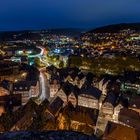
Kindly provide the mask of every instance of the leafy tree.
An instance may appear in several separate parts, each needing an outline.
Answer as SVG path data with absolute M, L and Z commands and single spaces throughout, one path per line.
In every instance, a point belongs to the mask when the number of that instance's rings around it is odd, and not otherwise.
M 35 57 L 34 60 L 34 62 L 36 66 L 40 66 L 40 59 L 37 57 Z
M 63 68 L 64 66 L 64 62 L 62 61 L 60 61 L 59 66 L 59 68 Z

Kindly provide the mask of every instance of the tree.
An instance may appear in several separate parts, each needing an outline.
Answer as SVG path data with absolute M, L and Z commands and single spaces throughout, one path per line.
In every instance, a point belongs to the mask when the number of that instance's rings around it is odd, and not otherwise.
M 36 66 L 40 66 L 40 59 L 37 57 L 35 57 L 34 60 L 34 62 Z
M 62 61 L 60 61 L 59 66 L 59 68 L 63 68 L 64 66 L 64 62 Z

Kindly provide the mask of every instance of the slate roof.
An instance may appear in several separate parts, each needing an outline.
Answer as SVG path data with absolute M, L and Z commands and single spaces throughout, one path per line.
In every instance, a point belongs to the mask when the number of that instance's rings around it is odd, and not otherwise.
M 38 109 L 39 107 L 39 112 L 44 112 L 48 106 L 49 105 L 49 101 L 46 99 L 39 105 Z
M 115 94 L 111 92 L 112 93 L 108 93 L 104 101 L 103 102 L 103 103 L 107 102 L 112 104 L 114 107 L 116 104 L 117 98 L 116 94 Z
M 92 96 L 99 100 L 100 97 L 102 93 L 102 91 L 95 87 L 91 86 L 85 88 L 84 87 L 82 88 L 80 94 L 84 94 Z
M 110 79 L 108 78 L 104 78 L 103 81 L 103 85 Z
M 79 73 L 77 74 L 79 75 L 77 75 L 80 80 L 84 78 L 86 76 L 81 72 Z
M 61 86 L 63 87 L 61 87 L 63 91 L 64 91 L 67 96 L 69 96 L 71 93 L 72 91 L 77 97 L 79 93 L 80 92 L 78 87 L 71 84 L 72 83 L 66 82 Z
M 135 98 L 131 99 L 129 103 L 129 107 L 140 109 L 140 96 L 136 96 Z
M 71 73 L 68 75 L 73 79 L 71 80 L 75 80 L 75 79 L 77 75 L 77 73 L 75 72 Z
M 63 99 L 62 101 L 60 97 L 56 97 L 48 106 L 48 110 L 55 116 L 59 110 L 63 107 L 63 102 L 64 104 Z

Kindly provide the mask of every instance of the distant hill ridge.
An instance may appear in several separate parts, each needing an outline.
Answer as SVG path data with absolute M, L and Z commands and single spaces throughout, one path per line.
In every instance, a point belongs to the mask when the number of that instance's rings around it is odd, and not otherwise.
M 48 35 L 63 35 L 75 37 L 79 36 L 84 30 L 85 32 L 85 29 L 75 28 L 60 28 L 56 29 L 52 29 L 36 30 L 31 30 L 15 31 L 6 31 L 0 32 L 0 41 L 3 40 L 14 40 L 13 35 L 18 35 L 17 39 L 26 39 L 24 38 L 31 39 L 39 39 L 41 38 L 40 33 L 42 33 Z
M 117 24 L 109 25 L 101 27 L 88 31 L 88 33 L 93 33 L 91 32 L 96 33 L 108 33 L 106 32 L 110 33 L 119 32 L 120 30 L 129 29 L 136 30 L 140 30 L 140 23 L 120 23 L 122 24 Z

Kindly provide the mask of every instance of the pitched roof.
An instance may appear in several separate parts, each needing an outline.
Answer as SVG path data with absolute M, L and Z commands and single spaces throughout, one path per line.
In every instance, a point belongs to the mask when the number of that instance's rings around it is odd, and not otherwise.
M 29 121 L 32 116 L 33 118 L 34 113 L 35 113 L 38 106 L 37 105 L 34 101 L 30 99 L 28 103 L 17 110 L 13 113 L 9 115 L 10 114 L 5 114 L 4 116 L 0 118 L 0 123 L 3 119 L 4 123 L 3 124 L 6 129 L 9 130 L 17 123 L 18 123 L 18 125 L 22 124 L 22 122 L 25 122 L 23 120 Z M 28 120 L 24 119 L 27 118 L 28 118 Z
M 75 109 L 72 105 L 72 104 L 69 103 L 63 110 L 63 114 L 66 115 L 70 114 L 68 115 L 70 115 L 70 119 L 74 121 L 81 122 L 79 123 L 84 123 L 92 125 L 95 125 L 97 120 L 98 112 L 98 110 L 85 107 L 79 106 L 78 105 Z
M 61 87 L 63 91 L 64 91 L 67 96 L 69 96 L 71 93 L 72 92 L 76 95 L 74 96 L 78 96 L 79 92 L 79 88 L 76 86 L 75 86 L 68 82 L 66 82 L 61 86 L 63 87 Z
M 103 138 L 105 140 L 138 140 L 140 137 L 140 131 L 137 131 L 136 129 L 121 125 L 122 124 L 117 124 L 112 122 L 108 122 L 108 124 L 105 131 Z
M 126 116 L 132 118 L 136 120 L 139 120 L 140 122 L 140 118 L 139 113 L 130 109 L 124 108 L 123 107 L 120 111 L 119 116 Z
M 140 96 L 136 96 L 136 97 L 131 99 L 129 103 L 129 107 L 140 109 Z
M 80 122 L 86 122 L 90 124 L 94 124 L 95 125 L 97 120 L 98 112 L 98 110 L 95 111 L 95 109 L 88 108 L 80 106 L 77 106 L 76 111 L 75 109 L 75 113 L 74 111 L 73 114 L 72 119 L 75 120 L 76 120 Z
M 9 106 L 10 104 L 13 106 L 20 106 L 21 104 L 21 94 L 14 94 L 10 95 L 0 96 L 0 104 Z M 11 104 L 11 103 L 12 103 L 13 104 Z
M 137 114 L 137 112 L 130 109 L 124 108 L 120 110 L 118 120 L 119 118 L 119 121 L 124 123 L 139 130 L 140 130 L 140 117 L 138 112 Z
M 116 94 L 115 94 L 111 92 L 111 93 L 108 94 L 103 102 L 103 103 L 107 102 L 112 104 L 114 107 L 116 104 L 117 97 Z
M 120 104 L 121 105 L 124 107 L 128 108 L 128 99 L 126 99 L 122 97 L 120 97 L 116 104 L 116 106 Z
M 86 76 L 81 72 L 79 73 L 77 74 L 79 75 L 77 75 L 80 80 L 84 78 Z
M 78 74 L 75 72 L 73 72 L 68 75 L 74 80 Z
M 92 96 L 96 98 L 97 99 L 99 99 L 102 93 L 102 91 L 95 87 L 91 86 L 87 87 L 82 87 L 80 94 L 84 94 Z
M 103 86 L 108 80 L 109 82 L 109 78 L 104 78 L 103 81 Z
M 62 101 L 60 97 L 56 97 L 48 106 L 47 109 L 55 116 L 58 111 L 63 107 L 63 102 L 64 104 L 63 99 Z
M 44 112 L 48 106 L 49 105 L 49 101 L 46 99 L 39 105 L 38 110 L 39 108 L 39 112 Z

